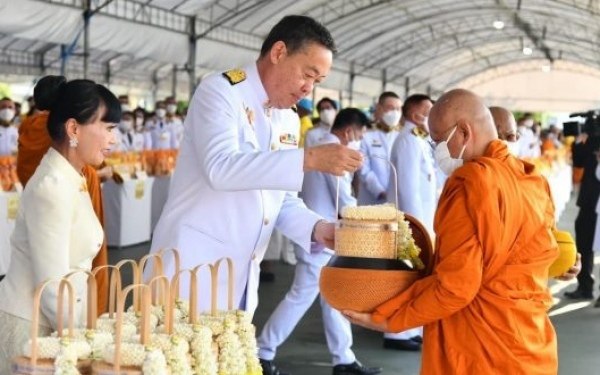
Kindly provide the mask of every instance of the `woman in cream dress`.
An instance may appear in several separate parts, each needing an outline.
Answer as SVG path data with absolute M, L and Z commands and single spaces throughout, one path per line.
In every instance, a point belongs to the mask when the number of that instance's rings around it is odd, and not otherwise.
M 112 130 L 120 119 L 120 105 L 118 100 L 106 87 L 87 80 L 75 80 L 67 82 L 64 77 L 48 76 L 41 79 L 35 88 L 36 96 L 44 99 L 40 105 L 49 108 L 48 131 L 53 142 L 23 192 L 14 231 L 11 237 L 11 262 L 5 278 L 0 284 L 0 374 L 9 374 L 11 358 L 21 354 L 24 345 L 29 338 L 33 311 L 33 297 L 36 286 L 46 280 L 59 278 L 76 269 L 91 270 L 92 260 L 102 245 L 104 234 L 93 208 L 81 171 L 84 165 L 100 165 L 116 140 Z M 56 288 L 50 287 L 44 292 L 41 303 L 40 333 L 47 333 L 56 328 Z M 77 300 L 75 319 L 78 326 L 84 323 L 86 300 L 86 276 L 72 278 Z

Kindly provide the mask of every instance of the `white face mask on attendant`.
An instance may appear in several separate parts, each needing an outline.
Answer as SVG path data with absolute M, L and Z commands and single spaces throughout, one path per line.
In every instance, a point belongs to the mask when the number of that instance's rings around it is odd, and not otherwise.
M 448 143 L 456 131 L 458 125 L 456 125 L 446 140 L 439 143 L 435 148 L 434 157 L 440 169 L 448 176 L 449 176 L 458 168 L 462 166 L 464 162 L 462 158 L 464 152 L 466 148 L 466 145 L 463 145 L 458 158 L 453 158 L 450 154 Z
M 509 153 L 516 157 L 518 157 L 519 153 L 519 147 L 520 149 L 518 142 L 503 141 L 506 145 L 508 149 Z
M 1 110 L 0 111 L 0 120 L 4 122 L 10 122 L 15 116 L 15 111 L 10 108 L 5 108 Z
M 119 123 L 119 129 L 123 132 L 128 132 L 132 129 L 133 125 L 133 122 L 130 120 L 124 120 Z
M 171 114 L 171 115 L 176 113 L 177 107 L 175 104 L 169 104 L 166 109 L 167 111 L 167 113 Z
M 392 110 L 385 112 L 382 117 L 382 119 L 383 123 L 390 127 L 396 127 L 399 123 L 401 116 L 401 112 L 397 110 Z
M 157 110 L 156 108 L 156 115 L 157 117 L 162 119 L 163 118 L 166 116 L 166 110 L 162 108 L 158 108 Z
M 320 117 L 320 121 L 329 126 L 331 126 L 333 123 L 336 115 L 336 111 L 333 109 L 325 109 L 321 111 L 320 111 L 319 115 Z

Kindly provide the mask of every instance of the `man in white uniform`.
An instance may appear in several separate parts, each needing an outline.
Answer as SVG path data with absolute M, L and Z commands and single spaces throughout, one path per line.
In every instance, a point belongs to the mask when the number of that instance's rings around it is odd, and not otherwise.
M 134 114 L 131 112 L 123 112 L 121 120 L 118 126 L 119 131 L 119 135 L 117 138 L 119 143 L 115 147 L 115 151 L 124 152 L 143 151 L 145 142 L 144 135 L 135 131 L 134 126 Z
M 159 101 L 156 103 L 155 118 L 146 126 L 150 129 L 153 149 L 158 150 L 171 149 L 173 146 L 174 139 L 173 139 L 172 122 L 168 121 L 167 114 L 166 105 L 164 101 Z
M 397 94 L 393 92 L 385 92 L 380 95 L 375 111 L 375 128 L 366 133 L 361 144 L 361 151 L 365 158 L 364 164 L 360 171 L 359 176 L 360 181 L 359 185 L 358 200 L 358 205 L 384 204 L 387 200 L 387 190 L 390 172 L 389 161 L 389 155 L 392 145 L 398 134 L 398 128 L 401 116 L 402 102 Z
M 328 97 L 323 97 L 317 104 L 317 110 L 319 114 L 319 123 L 307 132 L 305 142 L 305 147 L 311 147 L 319 144 L 323 144 L 322 141 L 324 137 L 328 137 L 330 133 L 332 125 L 336 116 L 338 108 L 336 102 Z
M 388 200 L 393 203 L 397 201 L 399 210 L 409 214 L 421 222 L 432 235 L 433 233 L 433 220 L 437 204 L 436 193 L 436 171 L 431 147 L 426 139 L 428 135 L 427 120 L 429 112 L 433 104 L 428 96 L 420 94 L 414 94 L 407 98 L 402 108 L 404 127 L 392 146 L 391 161 L 397 172 L 397 181 L 394 181 L 394 177 L 391 173 L 388 189 Z M 420 349 L 422 337 L 422 328 L 420 327 L 397 333 L 384 333 L 384 347 L 388 349 L 416 351 Z
M 258 339 L 259 356 L 262 360 L 273 361 L 277 349 L 289 336 L 319 294 L 319 279 L 321 268 L 327 264 L 333 253 L 331 249 L 320 250 L 320 244 L 313 244 L 311 254 L 295 246 L 298 261 L 292 286 L 266 323 Z M 318 172 L 308 172 L 305 176 L 302 191 L 303 199 L 307 206 L 330 221 L 336 221 L 344 206 L 356 206 L 356 199 L 352 196 L 351 185 L 352 177 L 349 173 L 339 178 L 339 212 L 336 213 L 337 179 L 334 175 Z M 352 349 L 352 334 L 350 324 L 342 315 L 321 298 L 321 306 L 326 339 L 333 363 L 333 374 L 378 374 L 382 369 L 365 367 L 358 363 Z M 346 108 L 339 112 L 332 125 L 331 132 L 321 137 L 321 144 L 341 144 L 359 150 L 363 129 L 368 123 L 366 116 L 357 108 Z
M 321 216 L 307 209 L 295 192 L 301 190 L 305 172 L 318 171 L 340 175 L 346 171 L 355 172 L 362 163 L 362 154 L 339 144 L 328 144 L 306 149 L 297 149 L 299 124 L 298 116 L 291 108 L 300 98 L 312 92 L 314 85 L 322 81 L 329 72 L 335 47 L 333 39 L 325 27 L 307 16 L 285 16 L 271 31 L 264 42 L 258 61 L 244 68 L 206 77 L 196 90 L 186 120 L 184 136 L 165 207 L 155 229 L 151 251 L 174 247 L 180 251 L 182 267 L 190 268 L 202 263 L 212 263 L 223 257 L 231 257 L 234 263 L 234 307 L 253 313 L 258 303 L 259 265 L 265 253 L 272 231 L 275 227 L 309 253 L 311 249 L 311 239 L 333 247 L 334 224 L 323 221 Z M 219 274 L 219 309 L 227 308 L 227 273 Z M 164 263 L 166 275 L 173 275 L 174 262 L 167 258 Z M 203 293 L 199 298 L 200 310 L 209 308 L 209 298 Z M 209 285 L 209 275 L 201 274 L 199 285 Z M 183 279 L 181 295 L 187 295 L 189 284 Z M 270 369 L 271 363 L 265 363 L 263 369 Z
M 15 117 L 16 111 L 14 102 L 10 98 L 6 97 L 0 100 L 0 156 L 8 155 L 12 155 L 16 153 L 18 148 L 18 128 L 12 124 Z

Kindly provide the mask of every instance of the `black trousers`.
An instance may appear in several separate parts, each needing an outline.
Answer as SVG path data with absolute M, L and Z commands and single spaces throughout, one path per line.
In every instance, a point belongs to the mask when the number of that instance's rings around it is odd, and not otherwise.
M 593 274 L 594 258 L 593 244 L 596 225 L 597 215 L 595 211 L 595 207 L 581 207 L 575 222 L 575 227 L 576 243 L 578 251 L 581 255 L 582 268 L 577 278 L 579 284 L 578 289 L 584 293 L 593 292 L 594 280 Z

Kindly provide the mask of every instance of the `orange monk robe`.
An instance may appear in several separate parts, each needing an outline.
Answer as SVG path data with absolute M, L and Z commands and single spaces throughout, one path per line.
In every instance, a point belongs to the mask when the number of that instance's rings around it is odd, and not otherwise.
M 554 208 L 546 180 L 534 171 L 533 165 L 510 156 L 505 145 L 499 141 L 492 141 L 484 156 L 467 163 L 456 171 L 446 182 L 435 217 L 436 247 L 434 274 L 416 282 L 409 289 L 377 308 L 371 318 L 378 323 L 388 318 L 389 330 L 400 331 L 424 325 L 422 365 L 421 373 L 429 375 L 472 374 L 557 374 L 557 341 L 555 332 L 547 314 L 552 301 L 547 285 L 549 267 L 558 254 L 558 249 L 552 233 L 554 222 Z
M 48 112 L 44 111 L 28 117 L 23 122 L 19 128 L 19 132 L 17 162 L 17 174 L 21 183 L 25 185 L 33 174 L 50 146 L 51 140 L 48 134 L 46 125 L 48 118 Z M 100 181 L 94 168 L 86 165 L 82 171 L 86 179 L 88 189 L 94 210 L 98 218 L 102 225 L 104 224 L 104 217 Z M 108 304 L 108 272 L 101 272 L 97 275 L 98 303 L 98 312 L 101 313 L 107 310 Z M 92 267 L 108 264 L 108 259 L 106 239 L 94 260 Z

